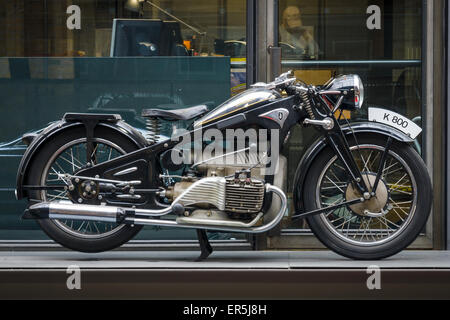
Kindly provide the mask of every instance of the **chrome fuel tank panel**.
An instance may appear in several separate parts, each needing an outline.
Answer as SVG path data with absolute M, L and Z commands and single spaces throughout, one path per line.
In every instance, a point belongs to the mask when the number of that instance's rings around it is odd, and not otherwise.
M 210 112 L 203 117 L 199 119 L 194 123 L 194 127 L 198 127 L 212 122 L 221 119 L 226 116 L 243 109 L 249 108 L 265 101 L 271 101 L 282 96 L 279 93 L 273 90 L 269 90 L 260 88 L 252 88 L 241 93 L 237 95 L 226 101 Z

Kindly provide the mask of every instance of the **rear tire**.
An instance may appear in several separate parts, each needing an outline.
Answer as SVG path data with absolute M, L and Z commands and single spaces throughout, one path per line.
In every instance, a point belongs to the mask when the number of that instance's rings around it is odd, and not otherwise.
M 364 216 L 353 207 L 346 207 L 319 215 L 307 217 L 307 221 L 312 231 L 325 246 L 339 254 L 349 258 L 360 260 L 373 260 L 382 259 L 394 255 L 409 246 L 417 237 L 424 228 L 430 213 L 432 201 L 432 187 L 426 166 L 416 151 L 408 144 L 396 141 L 391 145 L 392 159 L 396 159 L 394 154 L 405 163 L 405 171 L 409 175 L 405 178 L 400 168 L 403 166 L 400 160 L 398 167 L 393 167 L 392 170 L 400 169 L 396 174 L 403 175 L 403 182 L 396 182 L 399 176 L 395 176 L 394 183 L 385 183 L 388 194 L 387 208 L 391 207 L 389 212 L 379 218 L 370 219 L 370 217 Z M 330 192 L 333 188 L 336 194 L 343 192 L 343 201 L 348 201 L 346 191 L 348 187 L 344 184 L 333 185 L 329 183 L 325 188 L 324 180 L 330 180 L 327 174 L 334 163 L 335 154 L 328 146 L 316 158 L 306 178 L 307 184 L 311 188 L 305 188 L 303 192 L 304 205 L 307 212 L 324 207 L 323 200 L 328 196 L 330 205 L 339 198 L 333 196 Z M 379 135 L 361 135 L 357 137 L 359 146 L 365 145 L 367 153 L 377 149 L 380 155 L 385 148 L 387 137 Z M 412 197 L 400 205 L 391 198 L 398 193 L 402 193 L 398 197 Z M 363 224 L 366 229 L 357 227 L 357 221 L 371 221 Z M 335 174 L 336 181 L 344 181 L 344 175 L 339 176 L 339 172 Z M 374 160 L 373 168 L 378 168 L 377 160 L 373 158 L 367 164 Z M 379 230 L 372 232 L 374 224 L 378 226 Z M 348 141 L 351 147 L 357 144 L 353 141 Z M 390 171 L 387 171 L 385 180 L 389 179 Z M 374 172 L 366 167 L 367 172 Z M 333 174 L 339 170 L 332 169 Z M 357 151 L 353 151 L 356 159 Z M 412 184 L 408 185 L 408 179 Z
M 142 228 L 142 226 L 118 225 L 112 225 L 110 231 L 106 233 L 107 224 L 105 227 L 105 232 L 97 234 L 83 234 L 74 229 L 71 229 L 69 223 L 65 224 L 58 220 L 44 219 L 42 220 L 36 220 L 44 232 L 52 239 L 63 246 L 70 249 L 83 252 L 100 252 L 110 250 L 120 246 L 135 236 Z M 80 141 L 80 146 L 85 138 L 85 132 L 84 128 L 74 128 L 64 132 L 48 140 L 33 160 L 30 169 L 27 184 L 32 185 L 39 185 L 47 178 L 42 175 L 47 175 L 49 161 L 56 160 L 55 156 L 64 152 L 64 146 L 68 146 L 76 141 Z M 112 130 L 102 127 L 96 127 L 93 138 L 97 141 L 103 141 L 105 146 L 113 146 L 118 150 L 119 154 L 125 154 L 139 149 L 132 141 Z M 45 201 L 52 196 L 42 191 L 32 191 L 29 198 Z M 64 194 L 57 197 L 61 200 Z

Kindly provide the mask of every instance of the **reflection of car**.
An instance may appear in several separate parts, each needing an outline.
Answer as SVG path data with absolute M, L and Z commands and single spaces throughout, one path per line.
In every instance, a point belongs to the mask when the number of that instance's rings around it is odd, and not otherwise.
M 32 239 L 47 239 L 43 232 L 36 229 L 36 222 L 29 220 L 23 220 L 20 218 L 26 206 L 26 201 L 17 201 L 15 197 L 16 175 L 21 159 L 27 148 L 26 136 L 30 142 L 32 137 L 37 135 L 43 131 L 43 128 L 38 130 L 34 130 L 24 135 L 25 139 L 19 137 L 8 142 L 0 144 L 0 202 L 2 209 L 2 216 L 0 220 L 0 229 L 5 231 L 14 230 L 14 239 L 19 238 L 23 240 Z M 9 233 L 0 234 L 1 240 L 9 239 Z M 141 132 L 145 137 L 147 130 L 138 127 L 137 130 Z M 161 141 L 168 138 L 161 134 L 160 139 Z M 25 230 L 21 233 L 19 230 Z
M 141 128 L 145 128 L 145 119 L 141 117 L 141 110 L 152 107 L 159 107 L 175 105 L 178 106 L 183 105 L 183 101 L 177 96 L 172 97 L 167 94 L 136 93 L 122 94 L 104 93 L 97 98 L 92 104 L 92 106 L 86 111 L 94 113 L 119 113 L 125 121 L 135 127 Z
M 27 146 L 22 139 L 22 137 L 18 137 L 9 141 L 0 143 L 0 201 L 3 211 L 2 219 L 0 219 L 0 230 L 7 230 L 14 229 L 21 230 L 35 230 L 36 226 L 35 221 L 24 221 L 20 219 L 26 204 L 17 202 L 14 195 L 17 169 Z M 91 103 L 87 104 L 90 106 L 85 112 L 97 113 L 109 113 L 120 114 L 122 118 L 145 136 L 149 133 L 145 128 L 145 120 L 141 116 L 141 110 L 152 107 L 170 109 L 177 109 L 184 105 L 182 98 L 176 95 L 139 93 L 121 94 L 106 93 L 99 96 Z M 171 132 L 174 126 L 179 127 L 185 127 L 187 124 L 181 121 L 169 123 L 164 123 L 159 140 L 167 139 Z M 34 239 L 39 238 L 45 238 L 40 230 L 38 235 L 33 231 L 33 233 L 14 233 L 17 237 L 25 239 L 29 237 Z M 36 129 L 36 128 L 29 131 L 27 135 L 31 138 L 41 132 L 44 128 Z M 215 105 L 213 101 L 201 103 L 207 105 L 211 108 Z
M 232 58 L 245 58 L 246 56 L 246 41 L 244 40 L 231 40 L 215 39 L 214 43 L 215 53 L 219 55 L 228 56 Z
M 144 93 L 133 93 L 131 94 L 104 94 L 98 97 L 87 111 L 87 112 L 98 113 L 111 113 L 120 114 L 122 118 L 129 124 L 141 131 L 145 134 L 148 131 L 145 129 L 146 123 L 145 119 L 141 115 L 142 109 L 154 108 L 171 110 L 174 109 L 187 108 L 193 105 L 185 105 L 179 96 L 169 96 L 166 94 Z M 161 132 L 169 137 L 174 126 L 179 127 L 184 127 L 187 125 L 183 121 L 164 122 Z M 207 105 L 210 109 L 214 107 L 214 101 L 206 101 L 198 104 Z
M 227 40 L 229 41 L 224 41 L 224 54 L 225 56 L 229 56 L 233 58 L 241 58 L 246 57 L 246 43 L 245 41 L 233 40 Z
M 20 137 L 11 141 L 0 144 L 0 202 L 2 209 L 2 217 L 0 220 L 0 230 L 21 229 L 27 230 L 26 234 L 18 234 L 19 238 L 21 235 L 25 239 L 27 236 L 29 229 L 34 229 L 36 224 L 35 223 L 25 222 L 20 219 L 20 216 L 25 208 L 26 204 L 25 202 L 18 202 L 15 198 L 15 189 L 16 173 L 21 159 L 27 147 Z M 41 130 L 33 132 L 38 134 Z M 1 239 L 5 239 L 3 235 Z
M 13 229 L 22 230 L 27 230 L 25 233 L 15 232 L 15 236 L 24 239 L 46 239 L 42 232 L 36 229 L 36 223 L 33 221 L 24 221 L 20 217 L 24 210 L 26 205 L 24 201 L 18 202 L 15 198 L 15 186 L 17 169 L 24 153 L 27 148 L 27 136 L 29 141 L 43 131 L 43 128 L 37 130 L 33 130 L 25 134 L 24 137 L 19 137 L 7 142 L 0 143 L 0 203 L 2 207 L 2 217 L 0 220 L 0 230 L 9 230 Z M 133 119 L 130 123 L 132 122 L 137 130 L 141 132 L 142 135 L 146 136 L 148 132 L 145 128 L 145 123 L 137 112 L 133 108 L 125 109 L 114 108 L 112 104 L 103 104 L 99 101 L 106 101 L 99 98 L 97 106 L 105 106 L 105 109 L 97 108 L 91 108 L 87 112 L 102 113 L 113 113 L 120 114 L 123 119 Z M 169 138 L 162 134 L 160 140 Z M 115 99 L 110 97 L 107 101 L 114 101 Z M 4 240 L 9 235 L 1 235 Z
M 311 60 L 311 57 L 305 54 L 305 50 L 301 49 L 302 48 L 297 48 L 290 44 L 282 42 L 279 42 L 279 46 L 281 47 L 283 58 L 288 59 L 309 60 Z
M 246 58 L 246 40 L 229 40 L 215 39 L 214 45 L 215 49 L 215 53 L 221 55 L 228 56 L 232 58 Z M 310 56 L 306 55 L 304 50 L 300 48 L 297 48 L 287 43 L 279 42 L 279 46 L 281 47 L 282 51 L 283 58 L 288 59 L 311 60 Z

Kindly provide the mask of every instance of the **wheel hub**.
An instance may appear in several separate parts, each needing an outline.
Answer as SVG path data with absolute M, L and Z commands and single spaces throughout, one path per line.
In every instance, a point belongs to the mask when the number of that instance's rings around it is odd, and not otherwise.
M 69 180 L 69 191 L 68 195 L 71 200 L 75 202 L 87 204 L 97 204 L 99 203 L 98 199 L 99 191 L 100 190 L 99 185 L 96 181 L 77 178 L 73 178 Z
M 354 213 L 363 216 L 370 216 L 374 217 L 386 215 L 387 211 L 385 209 L 387 205 L 389 197 L 389 193 L 388 188 L 385 182 L 381 178 L 375 192 L 375 196 L 371 197 L 370 199 L 363 202 L 348 206 Z M 355 188 L 353 184 L 348 184 L 345 194 L 346 196 L 346 201 L 350 201 L 362 198 L 360 191 L 356 188 Z M 367 174 L 363 174 L 363 180 L 368 190 L 372 193 L 372 189 L 375 183 L 376 179 L 376 174 L 369 173 Z
M 83 198 L 89 200 L 95 199 L 98 195 L 99 191 L 99 187 L 97 183 L 93 181 L 89 180 L 86 180 L 81 183 L 79 191 Z

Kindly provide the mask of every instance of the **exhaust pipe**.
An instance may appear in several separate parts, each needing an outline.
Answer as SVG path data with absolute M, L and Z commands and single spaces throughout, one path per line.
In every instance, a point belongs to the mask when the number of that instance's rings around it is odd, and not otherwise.
M 194 229 L 200 229 L 214 231 L 237 232 L 252 234 L 262 233 L 270 230 L 280 223 L 287 209 L 287 199 L 285 193 L 280 188 L 266 183 L 266 192 L 270 193 L 274 193 L 281 199 L 281 207 L 274 219 L 260 226 L 235 226 L 213 225 L 209 223 L 200 223 L 196 224 L 190 223 L 181 223 L 178 221 L 158 219 L 145 219 L 137 217 L 128 217 L 124 220 L 128 223 L 139 225 L 146 225 L 170 227 Z
M 158 216 L 165 215 L 169 213 L 173 213 L 179 215 L 184 213 L 184 207 L 178 203 L 166 208 L 158 210 L 139 209 L 118 207 L 110 206 L 94 205 L 74 204 L 70 202 L 61 201 L 59 202 L 44 202 L 35 204 L 26 209 L 23 218 L 26 219 L 52 219 L 83 220 L 107 222 L 119 223 L 127 223 L 127 218 L 139 216 Z
M 119 207 L 93 205 L 75 204 L 67 201 L 53 202 L 45 202 L 32 205 L 25 212 L 23 219 L 50 219 L 85 220 L 131 224 L 160 226 L 184 228 L 195 229 L 203 229 L 230 232 L 239 232 L 255 234 L 265 232 L 271 229 L 280 222 L 287 208 L 287 201 L 285 193 L 277 187 L 267 184 L 265 192 L 274 193 L 281 199 L 281 207 L 274 219 L 267 223 L 260 226 L 234 226 L 214 225 L 207 223 L 181 223 L 173 220 L 153 219 L 148 217 L 162 216 L 171 213 L 182 215 L 185 211 L 184 206 L 179 203 L 174 203 L 170 206 L 166 208 L 158 210 L 125 208 Z

